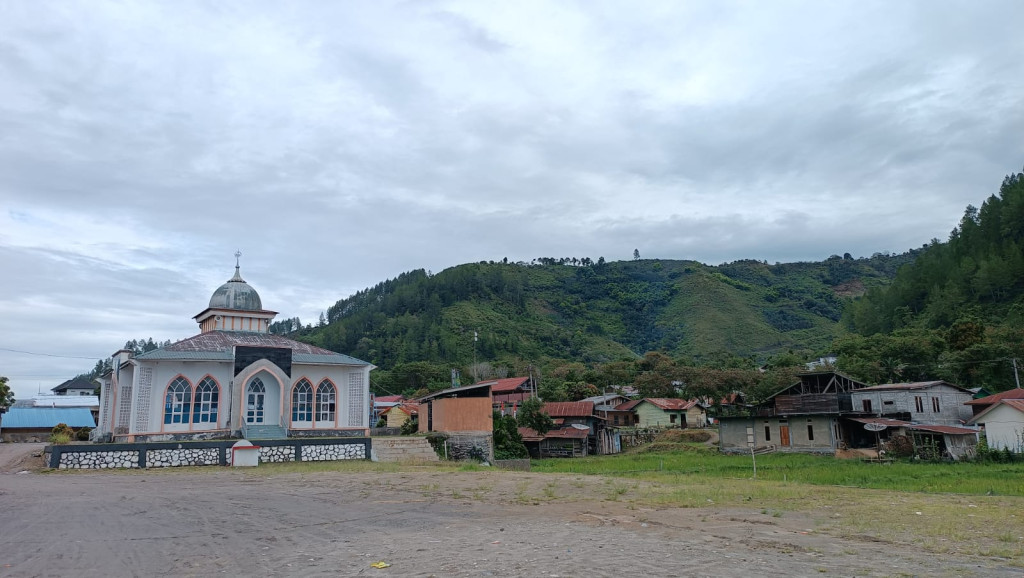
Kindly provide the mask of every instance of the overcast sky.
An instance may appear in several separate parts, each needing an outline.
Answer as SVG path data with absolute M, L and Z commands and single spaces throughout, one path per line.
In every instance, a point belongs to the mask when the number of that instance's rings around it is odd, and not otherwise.
M 180 339 L 198 332 L 191 317 L 205 308 L 213 291 L 233 274 L 234 251 L 242 250 L 242 275 L 260 292 L 265 307 L 311 322 L 334 301 L 412 268 L 441 269 L 471 261 L 567 256 L 629 260 L 635 247 L 644 258 L 693 259 L 712 264 L 744 258 L 775 261 L 820 260 L 834 253 L 900 252 L 948 235 L 969 202 L 978 205 L 1024 162 L 1024 4 L 1018 0 L 979 2 L 479 2 L 82 2 L 2 1 L 0 11 L 0 368 L 23 398 L 85 370 L 132 338 Z

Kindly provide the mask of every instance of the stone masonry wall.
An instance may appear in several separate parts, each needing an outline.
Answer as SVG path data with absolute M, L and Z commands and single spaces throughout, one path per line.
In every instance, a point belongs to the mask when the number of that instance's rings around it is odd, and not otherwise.
M 260 462 L 275 463 L 295 461 L 295 447 L 290 446 L 261 446 L 259 452 Z
M 139 451 L 112 451 L 102 452 L 95 452 L 65 453 L 60 456 L 59 469 L 97 469 L 120 468 L 139 468 Z
M 160 449 L 147 451 L 146 462 L 147 467 L 173 467 L 182 466 L 215 465 L 219 464 L 220 452 L 219 448 L 184 448 L 182 449 Z
M 335 444 L 331 445 L 308 445 L 301 448 L 301 456 L 303 461 L 329 461 L 353 459 L 366 459 L 365 446 L 361 444 Z

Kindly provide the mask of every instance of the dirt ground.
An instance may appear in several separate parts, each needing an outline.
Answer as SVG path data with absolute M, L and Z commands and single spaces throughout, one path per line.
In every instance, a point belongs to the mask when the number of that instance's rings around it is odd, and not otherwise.
M 814 518 L 794 516 L 774 517 L 757 511 L 715 508 L 640 508 L 628 501 L 630 490 L 615 480 L 599 477 L 492 471 L 468 472 L 438 471 L 434 466 L 392 472 L 300 471 L 265 466 L 245 471 L 218 467 L 126 472 L 18 472 L 32 461 L 0 466 L 0 577 L 13 576 L 506 576 L 542 577 L 625 576 L 1020 576 L 1022 571 L 988 559 L 961 559 L 900 549 L 870 540 L 842 539 L 816 532 Z M 380 560 L 392 565 L 384 570 L 370 567 Z

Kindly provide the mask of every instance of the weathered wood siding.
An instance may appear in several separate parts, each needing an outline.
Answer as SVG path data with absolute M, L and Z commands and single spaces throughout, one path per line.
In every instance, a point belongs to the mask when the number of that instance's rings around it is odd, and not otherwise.
M 851 394 L 854 411 L 865 411 L 864 401 L 868 400 L 871 404 L 870 412 L 876 415 L 910 414 L 910 421 L 940 425 L 960 425 L 973 417 L 972 409 L 964 404 L 972 399 L 971 394 L 946 385 L 940 384 L 927 389 L 913 390 L 893 390 L 855 391 Z M 935 399 L 937 400 L 939 411 L 935 411 Z M 920 408 L 916 399 L 920 397 Z
M 704 408 L 695 405 L 686 411 L 686 420 L 685 427 L 690 428 L 702 428 L 707 427 L 707 416 Z
M 410 415 L 398 407 L 396 407 L 387 412 L 386 417 L 386 423 L 388 428 L 399 428 L 410 419 Z

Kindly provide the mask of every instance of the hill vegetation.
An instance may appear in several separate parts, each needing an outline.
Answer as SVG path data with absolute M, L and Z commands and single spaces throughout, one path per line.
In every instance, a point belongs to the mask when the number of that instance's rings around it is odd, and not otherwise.
M 271 330 L 368 360 L 382 368 L 373 374 L 376 390 L 398 393 L 443 387 L 451 383 L 450 368 L 460 368 L 462 375 L 483 378 L 513 374 L 542 375 L 549 399 L 574 398 L 608 385 L 645 384 L 647 391 L 672 394 L 671 382 L 680 380 L 682 368 L 751 370 L 782 355 L 793 366 L 829 351 L 834 340 L 846 332 L 839 322 L 849 298 L 889 282 L 900 266 L 913 261 L 914 251 L 899 255 L 877 254 L 868 259 L 834 256 L 823 262 L 776 264 L 747 260 L 712 267 L 692 261 L 638 259 L 619 262 L 573 258 L 539 258 L 529 263 L 485 262 L 460 265 L 435 274 L 422 270 L 411 271 L 339 301 L 328 309 L 318 326 L 303 328 L 298 319 L 279 321 Z M 651 351 L 661 352 L 661 357 L 644 357 Z

